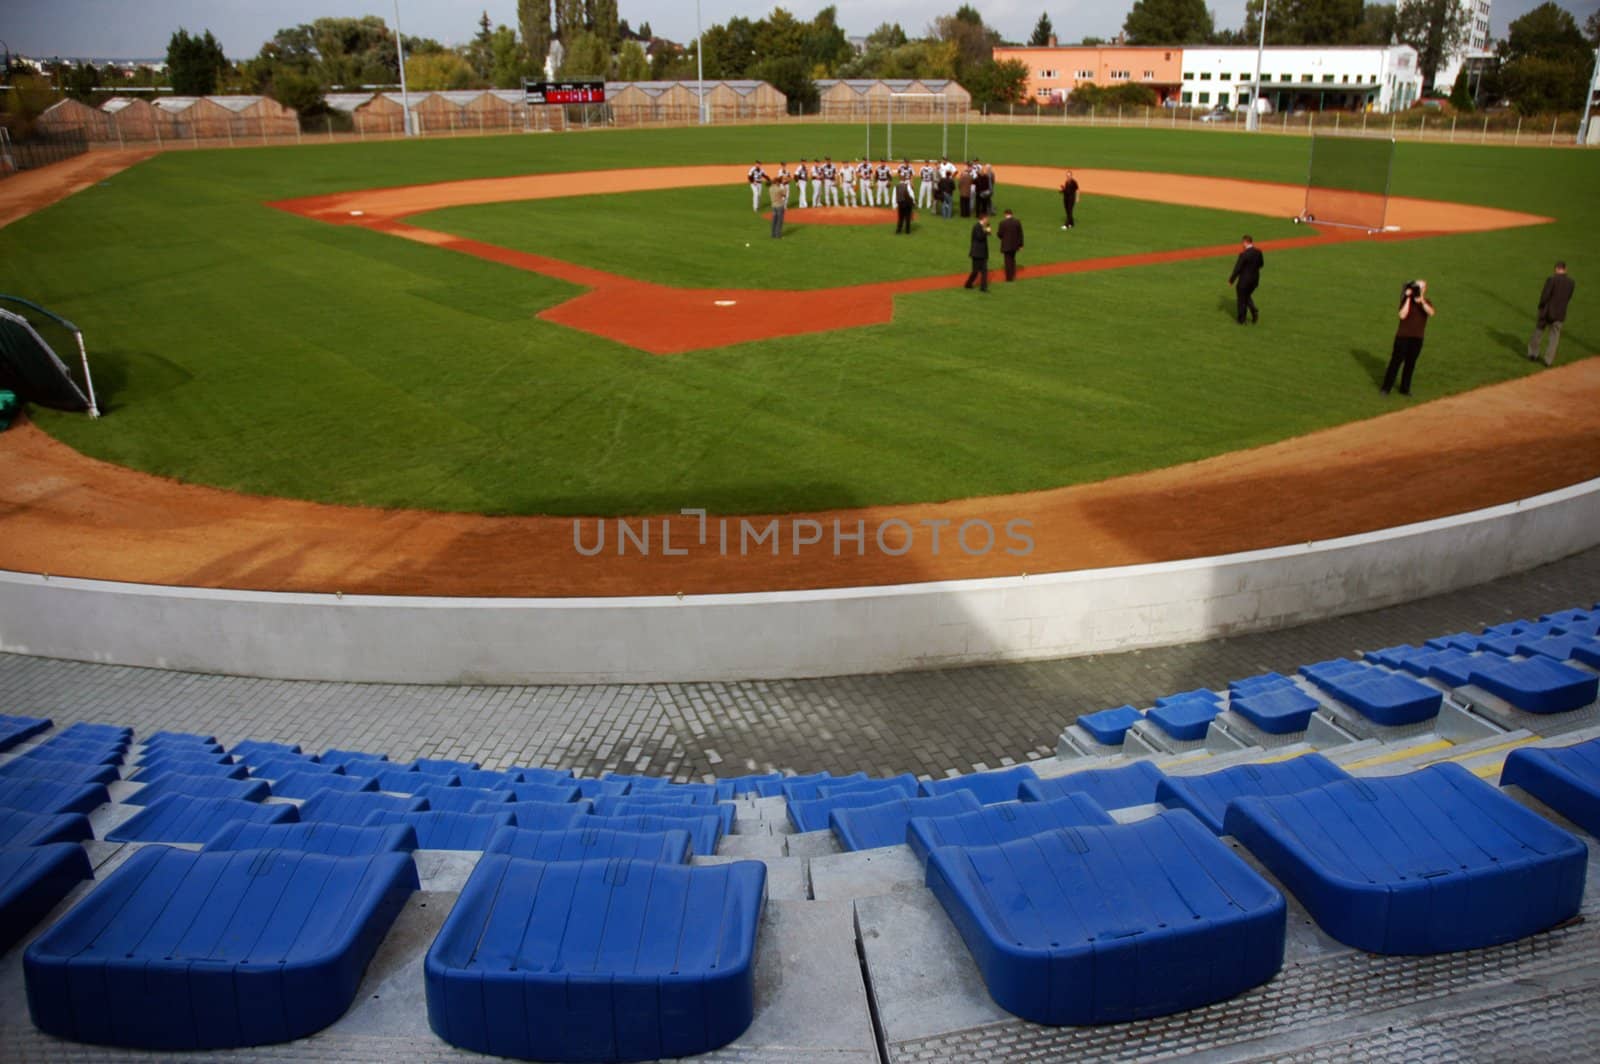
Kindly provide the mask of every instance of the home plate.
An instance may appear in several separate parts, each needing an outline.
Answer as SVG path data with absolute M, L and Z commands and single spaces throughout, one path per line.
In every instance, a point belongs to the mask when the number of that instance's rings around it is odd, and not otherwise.
M 352 216 L 361 216 L 365 213 L 361 210 L 352 210 L 348 213 Z
M 722 307 L 733 306 L 738 302 L 735 300 L 725 300 L 715 300 L 714 305 Z

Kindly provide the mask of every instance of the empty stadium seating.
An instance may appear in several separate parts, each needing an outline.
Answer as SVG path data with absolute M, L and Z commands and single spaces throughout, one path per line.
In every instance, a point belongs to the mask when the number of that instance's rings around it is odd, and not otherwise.
M 1513 749 L 1507 756 L 1500 777 L 1501 786 L 1518 786 L 1594 836 L 1600 837 L 1600 739 L 1563 747 Z
M 1264 764 L 1244 764 L 1201 775 L 1163 778 L 1156 787 L 1156 800 L 1168 808 L 1186 808 L 1216 834 L 1223 834 L 1225 815 L 1230 801 L 1246 795 L 1254 796 L 1292 794 L 1338 780 L 1351 778 L 1344 771 L 1321 755 L 1311 754 L 1279 762 Z

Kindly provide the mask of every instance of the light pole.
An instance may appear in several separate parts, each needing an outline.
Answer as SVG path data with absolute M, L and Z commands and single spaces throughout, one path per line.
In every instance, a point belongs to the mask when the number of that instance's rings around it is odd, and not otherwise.
M 405 61 L 400 23 L 400 18 L 398 0 L 394 1 L 395 18 L 395 36 L 401 88 L 403 112 L 403 126 L 405 135 L 409 137 L 412 133 L 412 116 L 409 105 L 409 98 L 404 67 Z
M 699 120 L 701 125 L 707 124 L 707 107 L 704 86 L 703 63 L 703 36 L 701 24 L 701 5 L 700 0 L 696 0 L 697 40 L 697 86 L 699 102 Z
M 1253 87 L 1246 124 L 1247 131 L 1256 131 L 1259 127 L 1259 119 L 1262 69 L 1264 50 L 1268 0 L 1262 0 L 1261 21 Z
M 1596 50 L 1596 58 L 1584 104 L 1583 113 L 1577 135 L 1576 143 L 1580 146 L 1586 144 L 1590 125 L 1590 114 L 1594 107 L 1596 94 L 1600 89 L 1600 49 Z

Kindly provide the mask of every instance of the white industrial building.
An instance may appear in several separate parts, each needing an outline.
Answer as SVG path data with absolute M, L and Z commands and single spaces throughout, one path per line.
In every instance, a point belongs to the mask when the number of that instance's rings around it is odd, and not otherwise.
M 1387 112 L 1406 109 L 1421 93 L 1421 78 L 1416 50 L 1408 45 L 1385 46 L 1313 47 L 1270 47 L 1265 50 L 1261 71 L 1261 110 L 1269 112 L 1319 110 Z M 1184 47 L 1179 102 L 1185 106 L 1236 109 L 1249 105 L 1258 52 L 1254 47 Z
M 1494 53 L 1491 46 L 1490 25 L 1492 10 L 1492 0 L 1458 0 L 1461 7 L 1467 10 L 1469 19 L 1466 35 L 1458 51 L 1446 57 L 1436 74 L 1435 85 L 1437 91 L 1444 92 L 1450 91 L 1461 68 L 1468 60 L 1492 57 Z

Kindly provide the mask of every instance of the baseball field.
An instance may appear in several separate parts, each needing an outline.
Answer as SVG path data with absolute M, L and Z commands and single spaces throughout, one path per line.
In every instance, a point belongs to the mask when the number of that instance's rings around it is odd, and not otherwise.
M 1394 177 L 1395 194 L 1531 212 L 1553 221 L 1486 232 L 1274 250 L 1273 242 L 1306 234 L 1283 217 L 1118 198 L 1119 188 L 1086 184 L 1078 228 L 1063 233 L 1053 192 L 1007 184 L 1007 166 L 1163 172 L 1293 184 L 1305 179 L 1306 140 L 1125 129 L 979 128 L 973 149 L 998 167 L 999 196 L 1025 223 L 1024 277 L 985 296 L 946 287 L 897 295 L 889 323 L 759 340 L 664 357 L 537 317 L 583 286 L 355 225 L 329 226 L 267 205 L 296 197 L 497 177 L 779 160 L 858 151 L 859 128 L 800 126 L 460 139 L 163 154 L 0 231 L 0 290 L 25 295 L 77 321 L 89 338 L 107 417 L 97 421 L 40 411 L 41 427 L 74 449 L 119 465 L 225 489 L 338 503 L 503 514 L 628 514 L 697 505 L 733 513 L 956 499 L 1083 483 L 1246 448 L 1387 412 L 1405 400 L 1377 394 L 1401 283 L 1425 275 L 1438 304 L 1413 403 L 1537 372 L 1519 357 L 1541 280 L 1560 256 L 1582 282 L 1600 224 L 1594 153 L 1401 144 Z M 408 219 L 430 229 L 668 286 L 804 290 L 964 274 L 969 224 L 922 213 L 910 239 L 879 226 L 810 225 L 793 209 L 785 239 L 772 241 L 744 183 L 587 195 L 580 177 L 569 196 L 442 209 Z M 1232 322 L 1227 256 L 1032 277 L 1028 267 L 1234 244 L 1248 230 L 1267 250 L 1259 327 Z M 1563 345 L 1563 362 L 1593 355 L 1599 337 L 1581 294 Z

